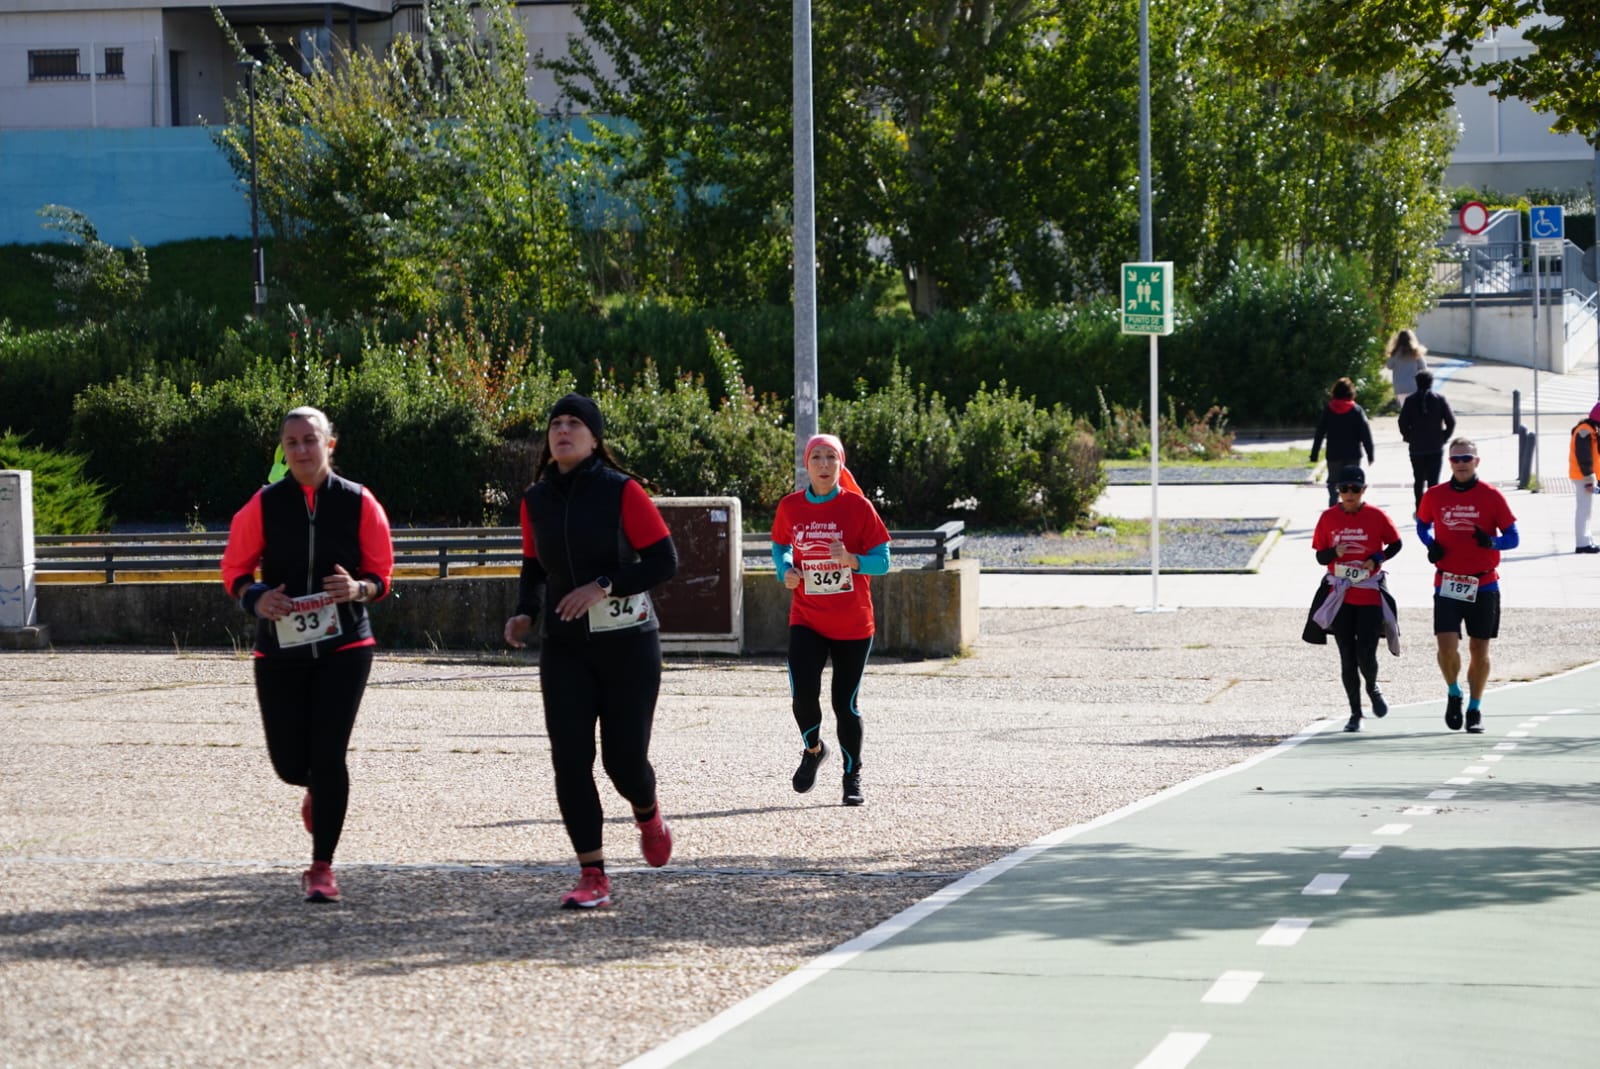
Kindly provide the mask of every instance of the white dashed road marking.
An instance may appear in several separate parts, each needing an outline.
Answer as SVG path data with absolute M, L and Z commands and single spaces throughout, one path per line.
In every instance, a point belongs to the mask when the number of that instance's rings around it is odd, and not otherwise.
M 1413 825 L 1407 824 L 1393 823 L 1383 825 L 1374 831 L 1375 835 L 1397 836 L 1408 832 Z
M 1204 1047 L 1212 1036 L 1207 1033 L 1174 1032 L 1166 1036 L 1151 1053 L 1138 1063 L 1135 1069 L 1184 1069 Z
M 1410 815 L 1414 816 L 1427 815 L 1433 815 L 1437 813 L 1439 807 L 1433 806 L 1411 806 L 1402 810 L 1402 815 Z
M 1302 895 L 1332 895 L 1337 894 L 1348 879 L 1350 874 L 1334 873 L 1323 873 L 1318 875 L 1302 889 Z
M 1381 846 L 1370 844 L 1356 844 L 1349 847 L 1340 855 L 1341 859 L 1369 859 L 1381 850 Z
M 1449 789 L 1436 789 L 1427 795 L 1428 800 L 1446 800 L 1454 798 L 1457 792 Z
M 1294 946 L 1314 922 L 1309 918 L 1281 918 L 1257 940 L 1257 945 L 1268 946 Z
M 1264 977 L 1264 973 L 1256 971 L 1229 970 L 1222 974 L 1202 998 L 1203 1003 L 1238 1004 L 1245 1001 L 1259 981 Z

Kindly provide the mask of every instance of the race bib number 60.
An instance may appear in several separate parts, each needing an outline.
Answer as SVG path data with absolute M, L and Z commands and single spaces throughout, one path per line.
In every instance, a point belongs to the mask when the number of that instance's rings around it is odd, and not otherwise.
M 289 613 L 275 622 L 276 631 L 280 648 L 291 648 L 339 636 L 342 632 L 336 604 L 332 596 L 324 592 L 293 598 Z
M 1334 564 L 1333 574 L 1337 577 L 1352 583 L 1358 583 L 1366 579 L 1369 573 L 1367 568 L 1362 564 L 1346 564 Z
M 830 560 L 824 561 L 803 561 L 802 573 L 804 580 L 804 593 L 811 596 L 841 594 L 853 590 L 853 573 L 848 565 Z

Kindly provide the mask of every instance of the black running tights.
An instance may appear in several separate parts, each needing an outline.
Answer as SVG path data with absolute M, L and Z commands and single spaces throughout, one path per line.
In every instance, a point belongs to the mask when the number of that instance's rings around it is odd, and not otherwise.
M 661 675 L 660 633 L 646 631 L 596 638 L 572 640 L 544 638 L 540 653 L 540 686 L 554 769 L 558 806 L 575 852 L 580 856 L 601 849 L 603 812 L 594 774 L 597 724 L 601 763 L 614 788 L 637 810 L 648 810 L 656 801 L 656 778 L 648 754 Z
M 1347 603 L 1341 606 L 1331 629 L 1340 652 L 1341 678 L 1353 715 L 1361 712 L 1361 694 L 1363 678 L 1368 691 L 1377 686 L 1377 648 L 1383 633 L 1382 607 L 1378 605 L 1351 605 Z
M 789 668 L 793 713 L 805 747 L 810 748 L 818 741 L 822 717 L 820 701 L 822 670 L 832 656 L 831 703 L 835 714 L 839 749 L 842 755 L 844 773 L 859 771 L 864 727 L 857 700 L 872 642 L 871 636 L 861 639 L 829 639 L 804 626 L 791 625 L 789 632 Z
M 1442 452 L 1428 454 L 1410 454 L 1410 459 L 1413 475 L 1413 491 L 1415 504 L 1419 508 L 1421 498 L 1425 490 L 1439 483 L 1443 460 Z
M 373 661 L 373 647 L 358 647 L 314 658 L 263 657 L 254 660 L 254 677 L 270 759 L 277 775 L 287 783 L 311 789 L 313 804 L 313 860 L 331 862 L 344 826 L 349 794 L 349 778 L 345 755 Z

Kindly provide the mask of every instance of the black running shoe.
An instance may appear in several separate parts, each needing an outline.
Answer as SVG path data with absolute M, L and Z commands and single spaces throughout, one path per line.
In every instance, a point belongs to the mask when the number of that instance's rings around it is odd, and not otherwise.
M 1349 719 L 1343 729 L 1346 732 L 1354 733 L 1361 731 L 1361 720 L 1362 718 L 1360 714 L 1353 714 Z
M 1465 719 L 1465 730 L 1469 733 L 1483 733 L 1484 729 L 1482 724 L 1481 709 L 1474 708 L 1466 710 Z
M 793 775 L 792 781 L 794 790 L 798 793 L 807 793 L 813 788 L 819 767 L 824 763 L 829 755 L 829 750 L 824 742 L 816 753 L 806 750 L 802 752 L 800 763 Z
M 1447 699 L 1446 709 L 1444 717 L 1447 727 L 1453 731 L 1461 729 L 1463 724 L 1462 699 L 1461 695 L 1449 695 Z
M 843 788 L 842 805 L 847 806 L 861 806 L 864 802 L 864 797 L 861 789 L 859 772 L 848 772 L 843 775 Z
M 1373 717 L 1382 718 L 1386 716 L 1388 711 L 1388 706 L 1379 688 L 1375 687 L 1368 691 Z

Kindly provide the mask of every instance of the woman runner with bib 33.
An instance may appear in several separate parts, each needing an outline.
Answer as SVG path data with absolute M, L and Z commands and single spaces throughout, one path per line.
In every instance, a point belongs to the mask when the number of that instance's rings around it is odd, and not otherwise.
M 860 779 L 863 724 L 857 700 L 875 629 L 869 576 L 886 574 L 890 564 L 888 530 L 845 465 L 845 448 L 836 436 L 821 433 L 809 439 L 803 455 L 810 488 L 787 495 L 779 502 L 772 529 L 772 554 L 779 580 L 792 592 L 788 657 L 793 713 L 805 747 L 791 782 L 796 793 L 811 791 L 819 768 L 831 753 L 821 738 L 821 675 L 827 660 L 832 659 L 831 699 L 842 761 L 842 805 L 857 806 L 864 802 Z
M 256 623 L 254 678 L 270 759 L 280 779 L 307 789 L 301 804 L 302 821 L 313 840 L 313 864 L 301 877 L 307 902 L 337 902 L 341 895 L 330 866 L 345 822 L 349 791 L 346 750 L 372 665 L 375 642 L 365 606 L 389 593 L 394 553 L 386 512 L 369 490 L 332 472 L 335 437 L 327 416 L 317 408 L 299 407 L 287 414 L 279 433 L 288 475 L 259 490 L 233 518 L 221 568 L 224 585 Z
M 504 625 L 507 644 L 523 648 L 536 619 L 541 622 L 540 687 L 554 768 L 558 806 L 581 869 L 578 884 L 561 898 L 562 909 L 591 909 L 611 904 L 602 843 L 602 808 L 594 774 L 598 725 L 602 765 L 617 790 L 631 805 L 644 859 L 654 868 L 668 863 L 673 843 L 657 802 L 656 777 L 648 753 L 662 667 L 658 623 L 648 591 L 673 577 L 677 567 L 676 551 L 664 519 L 640 483 L 620 467 L 604 443 L 605 423 L 597 404 L 583 395 L 567 394 L 552 406 L 534 483 L 524 492 L 521 504 L 523 562 L 516 613 Z

